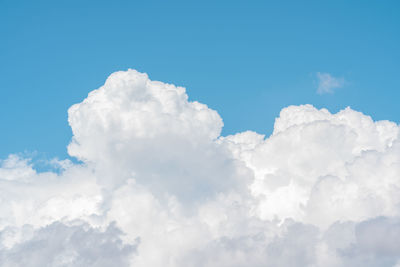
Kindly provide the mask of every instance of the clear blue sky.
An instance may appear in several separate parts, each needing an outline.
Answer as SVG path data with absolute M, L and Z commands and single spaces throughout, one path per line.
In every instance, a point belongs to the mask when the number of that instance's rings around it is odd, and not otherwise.
M 309 103 L 335 112 L 347 106 L 370 115 L 375 119 L 385 119 L 400 122 L 400 1 L 34 1 L 0 0 L 0 126 L 0 157 L 4 159 L 10 152 L 37 151 L 51 157 L 65 158 L 71 135 L 67 120 L 67 110 L 70 105 L 82 101 L 90 91 L 101 86 L 111 72 L 132 68 L 148 73 L 151 79 L 172 83 L 186 87 L 190 98 L 205 103 L 219 112 L 225 123 L 223 135 L 249 130 L 270 135 L 274 120 L 281 108 L 289 105 Z M 346 83 L 333 94 L 316 94 L 316 72 L 322 72 L 346 79 Z

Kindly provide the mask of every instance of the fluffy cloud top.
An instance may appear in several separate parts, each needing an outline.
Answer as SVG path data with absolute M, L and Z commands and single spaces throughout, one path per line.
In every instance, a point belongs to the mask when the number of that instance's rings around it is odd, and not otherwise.
M 395 122 L 373 121 L 370 117 L 348 108 L 334 114 L 325 109 L 319 110 L 310 105 L 292 106 L 283 109 L 275 122 L 273 134 L 269 137 L 250 131 L 224 137 L 220 135 L 223 123 L 217 112 L 198 102 L 190 102 L 184 88 L 150 80 L 146 74 L 130 70 L 112 74 L 101 88 L 92 91 L 84 101 L 71 107 L 68 112 L 73 136 L 67 151 L 83 163 L 51 162 L 64 169 L 59 173 L 48 172 L 38 173 L 27 159 L 12 155 L 0 162 L 0 266 L 140 266 L 147 267 L 224 266 L 400 266 L 400 261 L 400 128 Z
M 186 139 L 190 142 L 198 142 L 216 139 L 220 134 L 223 125 L 222 120 L 216 111 L 209 109 L 206 105 L 196 102 L 189 102 L 184 88 L 160 82 L 150 80 L 147 75 L 133 70 L 113 73 L 102 87 L 91 92 L 83 102 L 72 106 L 68 112 L 68 119 L 73 132 L 73 139 L 68 148 L 69 154 L 85 161 L 101 160 L 105 154 L 121 153 L 124 145 L 129 145 L 138 141 L 153 139 Z M 127 150 L 135 149 L 134 145 L 125 149 Z

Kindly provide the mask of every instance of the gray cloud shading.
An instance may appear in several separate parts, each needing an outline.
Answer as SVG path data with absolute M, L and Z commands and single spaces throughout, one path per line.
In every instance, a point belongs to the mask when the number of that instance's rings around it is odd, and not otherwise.
M 29 234 L 29 239 L 15 245 L 11 248 L 1 250 L 0 255 L 0 261 L 3 266 L 100 266 L 129 266 L 129 258 L 136 250 L 136 245 L 130 245 L 124 244 L 120 238 L 122 232 L 112 224 L 103 231 L 93 228 L 86 224 L 68 226 L 60 222 L 56 222 L 36 230 L 25 227 L 23 235 Z M 13 229 L 6 229 L 1 232 L 2 236 L 7 234 Z

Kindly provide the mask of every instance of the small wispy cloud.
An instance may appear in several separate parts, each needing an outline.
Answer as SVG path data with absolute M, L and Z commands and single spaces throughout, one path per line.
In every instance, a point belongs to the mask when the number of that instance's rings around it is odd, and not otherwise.
M 329 73 L 325 73 L 317 72 L 318 83 L 317 94 L 334 93 L 335 88 L 340 88 L 344 86 L 345 82 L 344 78 L 338 77 L 334 77 L 330 74 Z

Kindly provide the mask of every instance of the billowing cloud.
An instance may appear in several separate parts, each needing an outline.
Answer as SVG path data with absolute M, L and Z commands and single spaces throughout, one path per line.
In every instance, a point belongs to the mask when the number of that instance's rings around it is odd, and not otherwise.
M 0 251 L 0 260 L 3 266 L 109 266 L 129 266 L 129 259 L 135 252 L 136 245 L 129 245 L 123 244 L 120 238 L 121 232 L 111 224 L 103 231 L 91 227 L 84 223 L 70 226 L 57 222 L 36 230 L 28 225 L 20 229 L 9 227 L 2 231 L 2 235 L 13 235 L 17 231 L 23 231 L 19 235 L 30 236 L 28 240 L 14 245 L 9 249 Z
M 335 77 L 328 73 L 323 73 L 317 72 L 318 83 L 317 94 L 333 93 L 335 89 L 340 88 L 345 84 L 345 80 L 343 78 L 339 78 Z
M 399 236 L 400 208 L 400 127 L 395 123 L 387 121 L 374 121 L 368 116 L 348 108 L 334 114 L 325 109 L 317 109 L 310 105 L 292 106 L 283 109 L 275 122 L 273 134 L 269 137 L 250 131 L 221 137 L 222 120 L 217 112 L 200 103 L 189 101 L 184 88 L 150 80 L 146 74 L 129 70 L 112 74 L 101 88 L 92 91 L 84 101 L 71 107 L 68 112 L 73 135 L 68 151 L 70 155 L 79 159 L 80 164 L 63 161 L 50 161 L 62 171 L 58 172 L 37 172 L 28 159 L 12 155 L 0 162 L 0 260 L 4 266 L 140 266 L 146 267 L 217 266 L 400 266 Z

